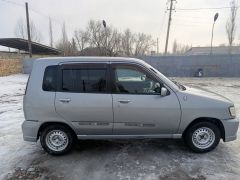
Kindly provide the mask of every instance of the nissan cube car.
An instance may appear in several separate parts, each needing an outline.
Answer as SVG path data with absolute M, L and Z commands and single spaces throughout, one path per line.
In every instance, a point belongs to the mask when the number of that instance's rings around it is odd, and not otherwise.
M 63 154 L 70 151 L 77 139 L 108 139 L 153 138 L 182 138 L 187 145 L 195 152 L 207 152 L 213 150 L 218 144 L 221 138 L 224 142 L 235 140 L 238 128 L 239 122 L 236 118 L 234 105 L 231 101 L 224 97 L 211 92 L 184 86 L 176 82 L 172 82 L 157 70 L 140 59 L 128 58 L 92 57 L 67 57 L 61 58 L 57 57 L 55 58 L 46 58 L 35 60 L 31 74 L 29 78 L 24 99 L 24 108 L 25 120 L 22 125 L 23 136 L 24 140 L 28 141 L 35 142 L 39 139 L 43 148 L 49 153 L 55 155 Z

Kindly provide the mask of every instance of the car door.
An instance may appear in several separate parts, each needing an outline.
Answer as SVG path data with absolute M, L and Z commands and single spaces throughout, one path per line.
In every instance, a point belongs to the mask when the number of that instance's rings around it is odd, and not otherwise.
M 135 64 L 117 63 L 113 63 L 111 66 L 113 101 L 114 121 L 114 125 L 113 134 L 118 135 L 136 135 L 167 134 L 171 134 L 176 133 L 180 122 L 180 118 L 181 114 L 180 107 L 176 94 L 162 82 L 149 70 L 139 65 Z M 164 87 L 168 89 L 168 94 L 165 96 L 161 96 L 161 88 Z
M 78 135 L 108 135 L 112 134 L 113 124 L 112 97 L 109 91 L 109 68 L 107 63 L 72 63 L 68 64 L 61 64 L 59 67 L 59 79 L 58 92 L 56 92 L 55 105 L 57 113 L 74 126 L 77 131 Z

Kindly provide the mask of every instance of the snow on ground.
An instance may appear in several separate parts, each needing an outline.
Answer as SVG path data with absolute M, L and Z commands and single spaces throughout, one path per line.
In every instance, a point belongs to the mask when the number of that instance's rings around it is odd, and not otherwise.
M 98 179 L 137 179 L 139 180 L 166 179 L 237 179 L 240 175 L 240 140 L 227 143 L 221 142 L 215 151 L 205 154 L 196 154 L 189 151 L 185 146 L 181 140 L 151 140 L 97 141 L 79 141 L 75 149 L 71 153 L 64 156 L 55 157 L 49 155 L 43 151 L 39 143 L 34 143 L 24 142 L 22 138 L 21 125 L 24 119 L 22 108 L 22 102 L 24 91 L 28 76 L 20 74 L 4 77 L 0 77 L 0 179 L 15 179 L 20 177 L 23 179 L 27 178 L 32 179 L 89 179 L 93 180 Z M 240 116 L 240 79 L 235 78 L 175 78 L 179 81 L 190 86 L 200 86 L 209 90 L 214 91 L 229 98 L 235 103 L 238 116 Z
M 27 143 L 22 140 L 21 124 L 24 118 L 23 114 L 22 105 L 23 94 L 25 89 L 26 83 L 28 76 L 26 75 L 12 75 L 14 76 L 0 77 L 0 179 L 3 179 L 7 172 L 13 168 L 16 162 L 18 162 L 25 158 L 26 155 L 29 156 L 30 151 L 36 148 L 28 143 Z

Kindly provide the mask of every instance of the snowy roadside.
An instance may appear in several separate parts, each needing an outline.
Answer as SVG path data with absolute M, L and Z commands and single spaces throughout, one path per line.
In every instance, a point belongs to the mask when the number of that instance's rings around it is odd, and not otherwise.
M 29 172 L 32 178 L 40 179 L 46 177 L 52 179 L 67 179 L 71 180 L 76 179 L 105 179 L 177 179 L 237 179 L 240 175 L 240 139 L 227 143 L 221 142 L 217 148 L 212 152 L 205 154 L 197 154 L 190 152 L 181 141 L 171 140 L 142 140 L 120 141 L 80 141 L 73 152 L 65 156 L 55 157 L 46 154 L 38 143 L 34 143 L 24 142 L 22 138 L 21 125 L 24 119 L 22 108 L 22 100 L 28 76 L 20 74 L 5 77 L 0 77 L 0 179 L 4 179 L 5 176 L 10 173 L 9 179 L 15 179 L 13 175 L 20 176 L 17 174 L 25 174 Z M 234 78 L 175 78 L 184 84 L 192 86 L 199 86 L 218 93 L 229 98 L 235 103 L 237 111 L 237 115 L 240 116 L 240 79 Z
M 5 76 L 7 77 L 0 77 L 0 136 L 0 180 L 11 170 L 12 170 L 16 163 L 22 161 L 22 160 L 26 161 L 26 158 L 30 155 L 32 150 L 37 149 L 30 144 L 23 141 L 21 128 L 21 124 L 24 119 L 22 108 L 23 92 L 24 94 L 27 79 L 28 75 L 17 74 L 19 75 Z

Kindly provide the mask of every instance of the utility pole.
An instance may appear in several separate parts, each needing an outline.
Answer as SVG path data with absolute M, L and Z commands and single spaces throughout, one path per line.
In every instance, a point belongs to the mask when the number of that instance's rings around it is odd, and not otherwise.
M 170 0 L 170 9 L 166 9 L 169 10 L 169 14 L 168 25 L 167 34 L 165 48 L 165 56 L 167 54 L 168 46 L 169 35 L 171 22 L 172 20 L 172 11 L 176 9 L 173 8 L 173 2 L 177 0 Z
M 32 47 L 31 40 L 30 27 L 29 18 L 28 3 L 27 2 L 25 3 L 26 9 L 26 16 L 27 26 L 28 40 L 29 55 L 30 58 L 32 58 Z
M 159 54 L 159 39 L 157 37 L 157 54 Z

